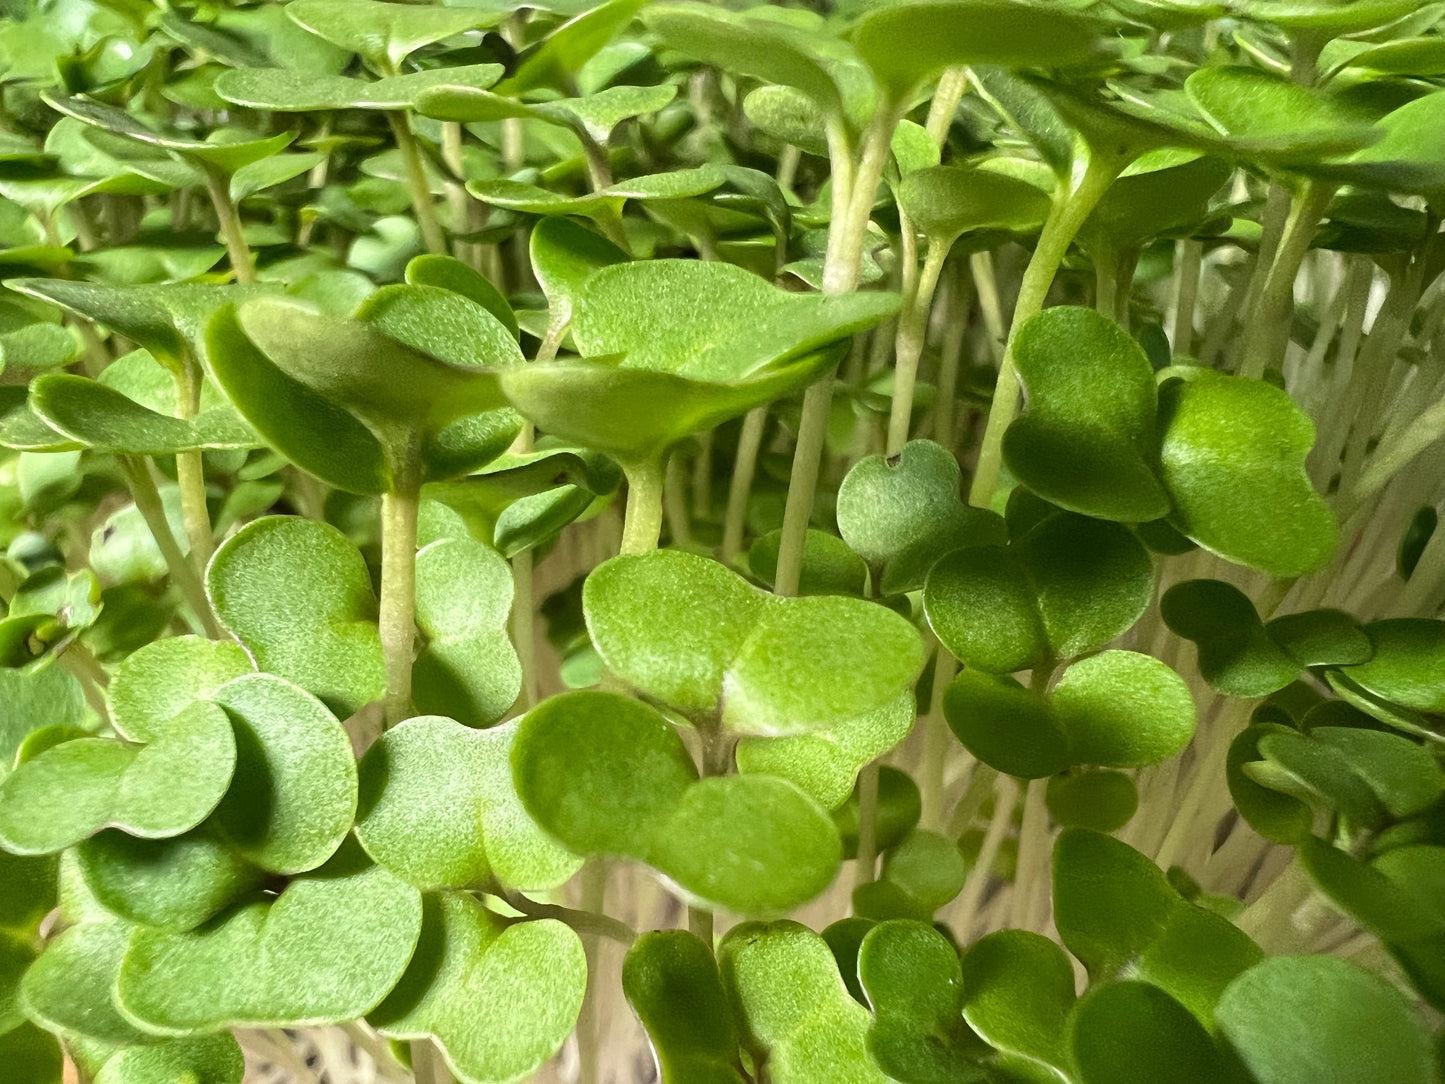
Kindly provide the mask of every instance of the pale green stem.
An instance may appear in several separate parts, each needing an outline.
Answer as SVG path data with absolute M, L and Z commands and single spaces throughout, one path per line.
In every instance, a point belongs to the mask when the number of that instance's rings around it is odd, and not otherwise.
M 901 453 L 908 439 L 918 368 L 925 344 L 928 320 L 939 278 L 950 247 L 930 240 L 925 259 L 911 295 L 898 323 L 896 346 L 895 378 L 885 454 L 891 456 Z
M 1034 925 L 1035 902 L 1040 892 L 1049 858 L 1048 831 L 1048 816 L 1045 804 L 1046 779 L 1033 779 L 1026 783 L 1010 921 L 1013 928 L 1032 929 Z
M 985 889 L 992 875 L 992 869 L 1002 843 L 1011 828 L 1013 812 L 1018 799 L 1019 787 L 1011 776 L 999 775 L 994 782 L 995 809 L 983 839 L 978 859 L 966 875 L 964 885 L 954 906 L 954 912 L 958 917 L 953 927 L 961 942 L 967 943 Z
M 1022 280 L 1009 331 L 1010 344 L 1001 363 L 970 493 L 970 503 L 981 508 L 991 507 L 1002 461 L 1002 436 L 1017 414 L 1020 384 L 1011 354 L 1011 339 L 1026 321 L 1040 312 L 1060 265 L 1080 227 L 1116 178 L 1125 161 L 1092 153 L 1082 175 L 1056 196 Z
M 600 948 L 598 932 L 587 931 L 581 936 L 588 965 L 585 995 L 576 1026 L 579 1061 L 579 1082 L 595 1082 L 599 1080 L 598 1067 L 601 1017 Z M 607 881 L 607 867 L 604 860 L 596 858 L 587 860 L 581 871 L 581 911 L 604 916 Z
M 385 726 L 394 726 L 410 716 L 413 655 L 415 635 L 415 576 L 419 486 L 410 486 L 382 494 L 382 563 L 379 625 L 386 675 Z
M 118 454 L 116 458 L 136 506 L 152 535 L 180 592 L 196 614 L 208 636 L 218 640 L 224 635 L 212 609 L 199 573 L 183 551 L 170 527 L 159 492 L 146 464 L 140 457 Z
M 955 114 L 967 86 L 968 68 L 958 67 L 946 70 L 940 79 L 930 104 L 930 108 L 925 127 L 928 134 L 936 145 L 942 147 L 945 142 Z
M 92 654 L 75 638 L 58 656 L 58 662 L 80 682 L 85 699 L 102 723 L 109 723 L 108 705 L 103 689 L 108 685 L 109 677 Z
M 1194 313 L 1198 292 L 1203 253 L 1203 242 L 1191 239 L 1179 241 L 1176 248 L 1175 309 L 1171 340 L 1171 348 L 1175 355 L 1189 355 L 1192 347 Z
M 1294 313 L 1294 284 L 1316 228 L 1326 209 L 1335 189 L 1333 185 L 1307 180 L 1291 202 L 1282 237 L 1245 329 L 1238 374 L 1256 380 L 1268 369 L 1280 365 L 1289 342 Z
M 834 374 L 831 370 L 806 390 L 786 502 L 774 592 L 784 596 L 796 595 L 800 579 L 807 526 L 811 516 L 832 403 Z M 894 118 L 880 117 L 869 129 L 856 175 L 840 209 L 836 201 L 823 277 L 823 293 L 832 295 L 856 288 L 874 196 L 889 153 Z M 834 183 L 838 183 L 843 162 L 836 153 L 833 157 Z
M 1095 311 L 1115 321 L 1119 303 L 1118 300 L 1120 272 L 1122 255 L 1117 249 L 1103 248 L 1094 252 L 1095 288 Z
M 719 559 L 725 565 L 731 567 L 739 554 L 746 522 L 746 514 L 760 446 L 765 430 L 768 411 L 766 405 L 752 409 L 745 417 L 740 432 L 733 470 L 729 483 L 729 492 Z
M 649 552 L 657 548 L 663 519 L 663 471 L 660 463 L 655 459 L 634 462 L 624 467 L 628 490 L 622 541 L 620 552 L 624 554 L 637 554 Z
M 1209 725 L 1208 750 L 1200 756 L 1195 768 L 1195 775 L 1182 800 L 1174 807 L 1170 826 L 1156 854 L 1156 863 L 1165 870 L 1172 866 L 1183 851 L 1185 844 L 1202 832 L 1212 834 L 1214 825 L 1198 823 L 1198 815 L 1206 798 L 1222 784 L 1229 747 L 1242 725 L 1247 722 L 1256 701 L 1236 700 Z
M 1002 314 L 1002 306 L 994 270 L 991 251 L 983 250 L 969 255 L 970 271 L 985 327 L 988 332 L 990 347 L 996 359 L 1001 361 L 1005 348 L 1007 333 Z
M 920 826 L 935 830 L 942 828 L 944 792 L 948 754 L 952 746 L 953 738 L 943 713 L 944 692 L 957 671 L 957 664 L 952 655 L 939 646 L 936 650 L 932 692 L 928 714 L 923 718 L 924 738 L 919 780 L 921 800 Z
M 426 175 L 421 152 L 411 127 L 409 115 L 404 111 L 390 111 L 386 113 L 403 166 L 405 186 L 413 206 L 425 246 L 430 254 L 444 255 L 448 252 L 445 234 L 437 217 Z
M 863 767 L 858 776 L 859 806 L 857 852 L 855 866 L 855 886 L 870 883 L 876 879 L 877 847 L 876 822 L 880 769 L 879 762 L 875 760 Z
M 512 557 L 512 568 L 514 584 L 514 599 L 512 615 L 512 635 L 522 672 L 521 709 L 528 710 L 539 701 L 539 682 L 536 657 L 536 637 L 534 603 L 535 593 L 534 560 L 532 549 L 526 549 Z
M 993 791 L 1000 772 L 981 762 L 975 761 L 967 784 L 948 820 L 944 833 L 956 839 L 970 828 L 988 796 Z
M 636 938 L 636 932 L 624 922 L 597 911 L 584 911 L 557 905 L 539 903 L 517 892 L 504 891 L 499 889 L 500 895 L 509 905 L 529 918 L 549 918 L 561 921 L 572 927 L 580 933 L 596 934 L 624 945 L 631 945 Z
M 410 1046 L 413 1074 L 417 1084 L 451 1084 L 453 1079 L 434 1043 L 428 1039 L 411 1040 Z
M 683 462 L 675 450 L 669 457 L 664 475 L 663 490 L 664 514 L 672 546 L 687 547 L 691 541 L 690 527 Z
M 235 203 L 231 200 L 226 179 L 218 173 L 206 171 L 207 190 L 218 220 L 219 230 L 228 255 L 236 282 L 243 285 L 255 283 L 256 277 L 252 254 L 244 235 L 243 227 Z
M 214 540 L 206 499 L 203 454 L 199 449 L 176 453 L 176 469 L 184 524 L 193 560 L 202 576 L 214 549 Z M 188 360 L 176 378 L 180 416 L 184 418 L 193 418 L 199 409 L 201 374 L 194 361 Z
M 963 279 L 956 272 L 948 282 L 949 289 L 945 301 L 945 316 L 940 351 L 938 378 L 938 399 L 933 420 L 934 440 L 953 451 L 955 436 L 955 415 L 959 369 L 967 332 L 968 316 L 968 296 Z
M 710 517 L 712 506 L 712 487 L 713 453 L 715 430 L 709 430 L 699 435 L 700 450 L 694 461 L 691 481 L 692 487 L 692 514 L 694 519 L 705 519 Z

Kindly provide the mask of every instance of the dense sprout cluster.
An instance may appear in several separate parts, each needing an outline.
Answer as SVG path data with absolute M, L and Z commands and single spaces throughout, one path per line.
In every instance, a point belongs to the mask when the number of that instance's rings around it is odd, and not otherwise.
M 264 3 L 14 0 L 0 18 L 0 1072 L 5 1084 L 361 1084 L 631 1084 L 1442 1084 L 1445 1071 L 1445 498 L 1445 4 L 1405 0 L 923 0 L 777 4 L 556 0 L 486 5 L 317 0 Z

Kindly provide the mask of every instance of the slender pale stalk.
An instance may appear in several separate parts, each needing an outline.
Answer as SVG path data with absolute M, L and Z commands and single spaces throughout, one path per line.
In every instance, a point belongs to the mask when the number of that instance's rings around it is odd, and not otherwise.
M 898 321 L 895 378 L 885 453 L 890 457 L 901 453 L 908 439 L 918 367 L 924 349 L 929 315 L 940 275 L 948 254 L 948 246 L 931 240 L 925 258 L 907 305 Z
M 971 254 L 969 258 L 970 274 L 978 299 L 980 310 L 989 338 L 990 347 L 998 361 L 1004 356 L 1007 332 L 1002 313 L 1002 306 L 996 280 L 991 252 L 985 250 Z
M 581 937 L 588 964 L 586 988 L 576 1027 L 579 1064 L 579 1082 L 598 1081 L 599 1046 L 602 1015 L 600 975 L 600 933 L 586 930 Z M 581 911 L 604 917 L 608 871 L 604 860 L 593 858 L 586 861 L 581 872 Z
M 876 817 L 880 769 L 879 764 L 876 760 L 866 765 L 860 772 L 858 778 L 859 803 L 858 838 L 855 866 L 855 886 L 875 881 L 876 877 L 877 851 Z
M 404 183 L 415 212 L 424 243 L 430 254 L 444 255 L 448 252 L 445 234 L 437 217 L 420 149 L 411 127 L 410 118 L 406 112 L 389 110 L 386 114 L 403 165 Z
M 688 505 L 686 498 L 686 485 L 683 461 L 675 450 L 669 457 L 664 475 L 663 490 L 664 516 L 673 545 L 685 547 L 691 544 L 691 536 Z
M 921 721 L 924 731 L 924 737 L 920 769 L 921 827 L 937 830 L 943 826 L 943 804 L 948 754 L 953 746 L 953 738 L 943 714 L 943 702 L 944 692 L 957 671 L 957 663 L 947 650 L 937 647 L 935 656 L 933 686 L 928 713 Z
M 932 98 L 925 126 L 927 133 L 936 145 L 942 147 L 945 142 L 956 111 L 967 86 L 968 69 L 963 66 L 946 70 L 939 81 Z
M 977 860 L 966 876 L 964 885 L 952 909 L 957 917 L 952 927 L 962 943 L 967 944 L 986 887 L 992 875 L 992 869 L 1002 843 L 1012 825 L 1012 815 L 1020 793 L 1017 783 L 1011 776 L 999 775 L 994 784 L 995 810 L 986 831 Z
M 746 415 L 740 431 L 733 469 L 729 482 L 729 491 L 719 558 L 723 564 L 730 566 L 735 562 L 740 551 L 746 522 L 746 514 L 759 451 L 765 429 L 768 411 L 766 406 L 755 408 Z
M 624 554 L 637 554 L 649 552 L 657 548 L 663 519 L 663 494 L 664 488 L 663 469 L 657 459 L 631 463 L 624 468 L 628 489 L 623 534 L 620 552 Z
M 1032 929 L 1034 925 L 1035 900 L 1047 878 L 1047 869 L 1050 851 L 1048 833 L 1048 816 L 1045 804 L 1046 779 L 1032 779 L 1026 785 L 1010 920 L 1010 925 L 1021 929 Z
M 192 558 L 202 576 L 214 549 L 213 533 L 207 506 L 203 454 L 200 450 L 179 452 L 176 457 L 176 468 L 184 525 L 190 547 Z M 176 377 L 180 417 L 193 418 L 199 409 L 201 374 L 194 360 L 188 360 Z
M 382 495 L 382 564 L 379 624 L 386 674 L 385 723 L 389 728 L 408 718 L 411 712 L 412 665 L 415 634 L 415 575 L 419 486 L 409 486 Z
M 1281 363 L 1289 341 L 1293 318 L 1294 286 L 1302 262 L 1308 251 L 1315 230 L 1335 190 L 1335 186 L 1307 180 L 1291 202 L 1281 238 L 1246 325 L 1240 357 L 1239 375 L 1257 379 L 1268 369 Z
M 212 609 L 201 578 L 194 563 L 187 558 L 171 529 L 158 489 L 145 461 L 139 457 L 117 454 L 116 459 L 137 508 L 155 540 L 174 582 L 200 621 L 207 635 L 213 639 L 220 639 L 224 634 Z
M 991 507 L 1002 460 L 1002 437 L 1017 413 L 1020 384 L 1011 354 L 1012 338 L 1026 321 L 1042 310 L 1043 304 L 1064 257 L 1077 232 L 1127 162 L 1121 158 L 1091 153 L 1084 169 L 1056 195 L 1036 247 L 1023 276 L 1009 331 L 1010 346 L 1006 348 L 999 372 L 970 493 L 970 504 L 984 508 Z
M 1174 315 L 1171 338 L 1172 352 L 1177 355 L 1189 355 L 1192 348 L 1194 313 L 1198 294 L 1203 254 L 1203 242 L 1189 239 L 1178 242 L 1176 249 L 1176 270 L 1174 304 Z
M 243 285 L 256 283 L 256 277 L 253 259 L 235 203 L 231 199 L 226 178 L 218 173 L 207 170 L 206 175 L 207 190 L 218 220 L 219 232 L 226 248 L 236 282 Z

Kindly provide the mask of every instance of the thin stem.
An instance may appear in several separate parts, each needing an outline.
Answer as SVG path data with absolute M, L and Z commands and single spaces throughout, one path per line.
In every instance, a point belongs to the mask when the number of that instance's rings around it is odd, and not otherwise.
M 540 693 L 536 654 L 534 553 L 529 547 L 511 558 L 514 584 L 514 598 L 512 616 L 512 639 L 518 655 L 522 673 L 522 684 L 520 694 L 520 708 L 527 711 L 538 702 Z
M 206 497 L 203 454 L 199 449 L 177 453 L 176 466 L 184 526 L 190 546 L 192 558 L 202 575 L 214 549 L 214 541 Z M 193 418 L 199 409 L 201 375 L 198 366 L 192 361 L 188 361 L 176 376 L 180 417 Z
M 581 937 L 588 964 L 585 994 L 576 1029 L 579 1063 L 579 1081 L 593 1082 L 599 1080 L 598 1071 L 601 1014 L 600 949 L 597 932 L 589 931 Z M 607 883 L 607 866 L 602 859 L 589 859 L 581 870 L 581 910 L 603 917 Z
M 1049 853 L 1048 836 L 1048 816 L 1045 804 L 1046 779 L 1032 779 L 1026 785 L 1010 923 L 1013 927 L 1033 929 L 1035 900 L 1045 879 Z
M 1023 276 L 1009 332 L 1009 343 L 1001 363 L 970 494 L 970 503 L 983 509 L 991 506 L 1002 461 L 1002 437 L 1017 413 L 1020 384 L 1011 354 L 1011 339 L 1028 319 L 1040 312 L 1058 269 L 1077 232 L 1126 163 L 1120 158 L 1091 153 L 1087 165 L 1076 181 L 1056 195 L 1036 247 Z
M 925 127 L 928 134 L 939 148 L 944 145 L 956 111 L 967 86 L 968 70 L 964 66 L 946 70 L 940 79 L 930 104 L 930 108 Z
M 231 199 L 226 180 L 221 174 L 207 170 L 206 175 L 207 190 L 218 220 L 219 232 L 225 245 L 236 282 L 243 285 L 256 283 L 256 277 L 253 259 L 235 203 Z
M 537 902 L 519 893 L 502 891 L 500 895 L 511 907 L 529 918 L 549 918 L 562 921 L 579 932 L 602 936 L 629 947 L 637 937 L 636 932 L 626 923 L 597 911 L 580 910 L 558 905 Z
M 933 436 L 936 441 L 952 451 L 954 446 L 955 416 L 959 370 L 968 327 L 969 295 L 965 281 L 956 270 L 946 282 L 947 291 L 943 305 L 943 325 L 938 374 L 938 397 L 933 419 Z
M 877 851 L 877 834 L 876 829 L 878 794 L 880 769 L 878 761 L 874 760 L 861 769 L 858 778 L 859 802 L 857 852 L 855 866 L 855 885 L 870 883 L 876 879 Z
M 672 545 L 685 547 L 691 543 L 689 512 L 686 497 L 686 487 L 683 462 L 678 452 L 674 451 L 669 457 L 664 475 L 663 494 L 664 514 Z
M 986 831 L 977 860 L 966 876 L 964 885 L 954 906 L 954 911 L 958 918 L 954 928 L 962 943 L 967 943 L 985 889 L 992 875 L 992 868 L 1002 843 L 1012 825 L 1012 815 L 1018 799 L 1019 788 L 1015 780 L 1008 775 L 998 775 L 994 787 L 995 810 Z
M 948 254 L 948 246 L 930 240 L 925 258 L 912 294 L 898 322 L 895 353 L 895 376 L 885 455 L 892 456 L 901 453 L 908 439 L 918 367 L 925 343 L 928 320 L 939 278 Z
M 735 562 L 740 551 L 746 522 L 746 516 L 758 455 L 765 429 L 768 411 L 766 405 L 752 409 L 745 417 L 740 431 L 733 470 L 729 483 L 729 491 L 719 558 L 724 565 L 730 566 Z
M 146 464 L 140 457 L 117 454 L 116 459 L 137 508 L 147 525 L 178 588 L 195 613 L 210 639 L 219 639 L 224 635 L 210 604 L 202 580 L 194 565 L 183 552 L 170 526 L 159 492 Z
M 410 1041 L 410 1051 L 414 1078 L 417 1084 L 452 1084 L 452 1077 L 434 1043 L 429 1038 Z
M 1294 284 L 1315 230 L 1335 190 L 1335 186 L 1307 180 L 1291 202 L 1281 239 L 1247 324 L 1240 355 L 1242 359 L 1238 373 L 1249 378 L 1260 378 L 1268 368 L 1280 365 L 1289 341 L 1293 318 Z
M 1175 308 L 1171 340 L 1172 351 L 1176 355 L 1189 355 L 1192 347 L 1194 312 L 1198 293 L 1203 253 L 1203 242 L 1196 240 L 1181 240 L 1176 247 L 1176 275 Z
M 920 768 L 921 826 L 936 830 L 942 826 L 944 792 L 948 754 L 951 748 L 952 736 L 943 714 L 943 702 L 944 692 L 957 671 L 957 663 L 947 650 L 937 647 L 935 656 L 933 686 L 928 713 L 922 721 L 924 729 L 924 741 Z
M 654 459 L 635 462 L 624 468 L 628 489 L 623 534 L 620 552 L 624 554 L 639 554 L 657 549 L 663 518 L 663 471 L 660 463 Z
M 445 235 L 436 214 L 419 146 L 412 130 L 409 115 L 403 111 L 387 111 L 387 116 L 405 172 L 404 182 L 415 212 L 424 243 L 429 253 L 443 255 L 448 253 Z
M 413 655 L 415 632 L 415 574 L 419 486 L 407 487 L 382 494 L 382 563 L 379 623 L 386 675 L 385 724 L 390 728 L 410 716 Z
M 1007 333 L 1002 314 L 1002 306 L 996 280 L 991 251 L 983 250 L 969 255 L 970 275 L 973 281 L 985 327 L 988 333 L 990 347 L 996 359 L 1001 361 L 1005 348 Z

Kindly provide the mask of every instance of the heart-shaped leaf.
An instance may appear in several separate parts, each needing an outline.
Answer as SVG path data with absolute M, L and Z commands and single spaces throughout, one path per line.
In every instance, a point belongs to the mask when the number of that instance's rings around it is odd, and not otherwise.
M 1218 1048 L 1204 1027 L 1164 991 L 1147 983 L 1126 981 L 1097 988 L 1081 999 L 1069 1018 L 1068 1047 L 1081 1084 L 1145 1084 L 1165 1080 L 1188 1080 L 1208 1084 L 1242 1084 L 1245 1079 Z
M 1222 1033 L 1259 1084 L 1301 1084 L 1323 1080 L 1389 1080 L 1407 1084 L 1431 1084 L 1438 1079 L 1438 1069 L 1429 1039 L 1410 1001 L 1386 981 L 1334 956 L 1279 956 L 1260 963 L 1231 983 L 1215 1013 Z
M 623 964 L 622 986 L 629 1003 L 648 1033 L 663 1084 L 744 1084 L 738 1068 L 738 1037 L 716 962 L 709 947 L 685 930 L 644 932 L 632 945 Z
M 628 261 L 628 255 L 614 244 L 586 227 L 561 216 L 552 216 L 541 219 L 533 229 L 529 242 L 531 262 L 534 274 L 548 301 L 551 319 L 560 324 L 570 322 L 576 301 L 593 275 L 604 267 Z
M 1058 305 L 1030 319 L 1018 330 L 1012 345 L 1013 359 L 1028 396 L 1028 408 L 1005 432 L 1004 459 L 1015 475 L 1034 492 L 1061 507 L 1097 518 L 1131 522 L 1154 520 L 1170 512 L 1170 499 L 1155 476 L 1157 408 L 1153 369 L 1139 344 L 1116 324 L 1092 310 Z
M 583 602 L 592 641 L 610 667 L 633 686 L 699 720 L 721 715 L 723 725 L 738 733 L 785 735 L 823 728 L 882 709 L 912 685 L 924 663 L 916 629 L 893 612 L 863 600 L 834 597 L 781 599 L 759 591 L 715 562 L 679 551 L 618 557 L 596 568 L 584 585 Z M 660 622 L 659 615 L 687 615 L 686 625 Z M 704 624 L 697 616 L 704 609 L 714 616 Z
M 492 875 L 506 885 L 526 890 L 546 890 L 565 882 L 581 863 L 539 832 L 523 810 L 512 784 L 510 756 L 519 723 L 510 723 L 485 731 L 476 731 L 441 717 L 418 717 L 391 729 L 373 744 L 361 764 L 357 838 L 375 861 L 421 889 L 478 885 Z
M 194 701 L 206 699 L 220 686 L 255 669 L 244 648 L 232 641 L 212 641 L 195 635 L 156 640 L 129 654 L 116 670 L 107 689 L 112 721 L 121 734 L 133 741 L 152 741 L 163 733 L 170 721 Z
M 296 0 L 286 6 L 285 13 L 298 24 L 328 42 L 359 55 L 376 71 L 391 72 L 410 54 L 423 46 L 457 36 L 469 30 L 489 28 L 501 22 L 507 15 L 506 9 L 474 8 L 436 8 L 414 9 L 410 5 L 372 0 Z
M 223 1033 L 123 1049 L 108 1059 L 95 1079 L 95 1084 L 147 1084 L 167 1080 L 182 1080 L 192 1084 L 241 1084 L 245 1071 L 245 1060 L 240 1046 L 232 1034 Z
M 890 596 L 919 588 L 934 563 L 946 553 L 963 547 L 1002 544 L 1005 536 L 996 514 L 966 506 L 959 496 L 961 470 L 951 452 L 931 440 L 909 441 L 895 461 L 878 454 L 861 459 L 849 471 L 838 490 L 836 514 L 840 533 L 849 546 L 878 572 L 879 591 Z
M 809 528 L 805 535 L 797 595 L 839 594 L 861 596 L 866 593 L 869 571 L 863 560 L 841 538 L 827 532 Z M 777 567 L 781 550 L 782 530 L 778 529 L 754 539 L 747 556 L 748 571 L 755 578 L 771 586 L 776 583 Z
M 1263 696 L 1287 686 L 1299 676 L 1300 666 L 1266 631 L 1249 599 L 1234 586 L 1217 580 L 1190 580 L 1172 586 L 1160 599 L 1160 614 L 1172 631 L 1197 643 L 1199 674 L 1215 689 L 1228 695 L 1247 697 Z
M 938 1084 L 983 1079 L 971 1056 L 977 1054 L 977 1041 L 960 1015 L 965 987 L 956 950 L 943 936 L 924 922 L 901 919 L 878 923 L 861 941 L 857 963 L 858 978 L 874 1011 L 874 1021 L 867 1034 L 867 1051 L 889 1077 L 921 1084 Z
M 553 919 L 510 924 L 463 893 L 449 892 L 424 898 L 422 929 L 411 963 L 390 995 L 368 1015 L 369 1022 L 385 1035 L 401 1039 L 433 1038 L 453 1071 L 467 1084 L 502 1084 L 524 1078 L 557 1052 L 575 1025 L 586 988 L 587 964 L 580 940 L 571 928 Z
M 504 89 L 509 93 L 517 94 L 543 86 L 563 87 L 571 83 L 573 75 L 634 19 L 644 0 L 607 0 L 568 20 L 551 33 L 534 49 L 529 51 L 508 78 Z
M 671 879 L 688 896 L 748 914 L 782 910 L 813 897 L 833 879 L 841 855 L 836 827 L 819 806 L 790 783 L 767 776 L 731 776 L 698 781 L 696 769 L 679 736 L 659 714 L 638 703 L 610 693 L 578 692 L 551 698 L 524 717 L 513 748 L 512 762 L 517 791 L 528 813 L 549 834 L 578 855 L 624 855 L 646 861 Z
M 515 339 L 518 334 L 516 317 L 511 306 L 491 282 L 468 265 L 452 257 L 437 255 L 422 255 L 411 260 L 406 266 L 405 277 L 407 283 L 416 286 L 428 286 L 446 290 L 461 295 L 480 306 L 502 323 Z
M 1187 685 L 1170 667 L 1149 656 L 1127 651 L 1107 651 L 1072 664 L 1052 690 L 1050 700 L 1078 762 L 1121 767 L 1136 767 L 1160 761 L 1181 752 L 1195 733 L 1195 708 Z
M 1445 621 L 1420 618 L 1396 618 L 1371 623 L 1364 628 L 1375 651 L 1369 662 L 1346 667 L 1343 672 L 1353 682 L 1378 697 L 1412 710 L 1433 713 L 1445 713 Z
M 967 865 L 955 842 L 935 832 L 915 829 L 887 851 L 879 881 L 860 885 L 854 890 L 854 910 L 859 916 L 877 919 L 909 919 L 928 922 L 938 910 L 958 895 L 965 881 Z
M 1319 609 L 1283 615 L 1270 621 L 1266 627 L 1269 636 L 1291 656 L 1307 667 L 1360 664 L 1370 660 L 1374 653 L 1374 645 L 1359 623 L 1347 613 L 1333 609 Z
M 1057 66 L 1087 59 L 1097 48 L 1098 25 L 1079 13 L 1016 0 L 926 0 L 868 11 L 852 30 L 855 47 L 893 103 L 905 105 L 911 93 L 923 82 L 947 68 L 960 65 L 994 65 L 1002 67 Z
M 470 726 L 487 726 L 497 721 L 511 706 L 521 689 L 521 667 L 506 627 L 513 594 L 512 572 L 504 559 L 491 548 L 470 539 L 441 540 L 424 547 L 416 557 L 416 622 L 428 640 L 413 663 L 413 701 L 420 712 L 448 716 Z
M 266 875 L 258 868 L 243 861 L 217 840 L 208 826 L 165 840 L 141 840 L 116 830 L 106 830 L 80 843 L 75 855 L 87 888 L 103 907 L 131 923 L 177 931 L 195 928 L 246 893 L 260 887 Z
M 117 921 L 86 921 L 70 927 L 52 941 L 21 981 L 20 997 L 27 1016 L 47 1029 L 104 1043 L 127 1045 L 154 1041 L 118 1012 L 111 994 L 133 927 Z
M 1086 770 L 1077 772 L 1066 772 L 1049 778 L 1046 790 L 1046 805 L 1053 820 L 1064 827 L 1079 826 L 1112 833 L 1132 819 L 1138 808 L 1139 798 L 1134 781 L 1126 773 L 1114 771 Z
M 1205 216 L 1207 202 L 1231 176 L 1231 167 L 1219 158 L 1200 157 L 1192 160 L 1155 169 L 1141 170 L 1144 160 L 1138 161 L 1111 185 L 1080 230 L 1080 241 L 1091 253 L 1109 249 L 1117 251 L 1139 247 L 1172 229 L 1192 224 Z
M 156 839 L 178 835 L 196 826 L 214 810 L 226 792 L 237 760 L 237 746 L 225 713 L 213 705 L 198 702 L 175 716 L 152 743 L 138 748 L 103 738 L 81 738 L 56 745 L 21 765 L 0 784 L 0 842 L 17 854 L 39 854 L 57 852 L 112 824 L 135 836 Z
M 571 196 L 515 180 L 483 180 L 470 182 L 466 189 L 481 202 L 508 210 L 545 216 L 570 215 L 601 219 L 615 219 L 629 200 L 678 200 L 703 195 L 722 186 L 727 178 L 715 166 L 703 166 L 691 169 L 648 175 L 614 183 L 583 195 Z
M 300 517 L 265 517 L 247 525 L 218 549 L 207 570 L 207 592 L 218 616 L 264 671 L 281 676 L 321 698 L 344 718 L 384 695 L 385 679 L 379 634 L 375 625 L 377 605 L 365 564 L 356 548 L 337 528 Z
M 444 120 L 470 123 L 494 121 L 511 118 L 530 119 L 579 131 L 598 144 L 606 145 L 614 127 L 628 118 L 655 112 L 668 104 L 677 94 L 673 86 L 616 86 L 579 98 L 568 98 L 532 103 L 464 85 L 438 85 L 417 96 L 416 107 L 425 115 Z
M 1007 930 L 988 935 L 975 943 L 963 958 L 961 976 L 965 997 L 961 1005 L 964 1019 L 991 1046 L 1047 1075 L 1050 1069 L 1066 1071 L 1065 1025 L 1075 1001 L 1073 970 L 1066 955 L 1052 940 L 1024 930 Z
M 976 757 L 992 767 L 1021 778 L 1045 778 L 1071 765 L 1071 754 L 1067 737 L 1047 701 L 1037 694 L 1008 681 L 974 670 L 963 670 L 946 689 L 943 706 L 946 719 L 956 736 Z
M 156 1034 L 189 1035 L 235 1026 L 313 1026 L 357 1019 L 375 1007 L 396 986 L 413 954 L 423 921 L 420 893 L 369 861 L 355 845 L 344 848 L 322 869 L 293 879 L 278 896 L 242 903 L 196 931 L 176 933 L 140 928 L 131 939 L 115 988 L 115 996 L 126 1015 Z
M 1314 441 L 1314 425 L 1281 389 L 1266 383 L 1203 370 L 1191 379 L 1168 382 L 1161 390 L 1160 473 L 1175 506 L 1170 522 L 1201 546 L 1235 562 L 1279 576 L 1298 576 L 1322 567 L 1335 552 L 1337 532 L 1333 516 L 1311 486 L 1304 463 Z
M 272 872 L 289 874 L 317 868 L 335 853 L 351 827 L 357 804 L 357 768 L 346 731 L 318 699 L 279 677 L 264 673 L 236 678 L 211 694 L 211 700 L 226 710 L 236 731 L 236 778 L 216 812 L 215 825 L 231 846 L 245 859 Z
M 1417 742 L 1397 735 L 1375 730 L 1321 726 L 1310 730 L 1310 737 L 1342 752 L 1355 772 L 1363 778 L 1392 816 L 1403 819 L 1421 812 L 1433 805 L 1445 790 L 1445 773 L 1432 755 Z
M 890 705 L 822 731 L 789 737 L 765 738 L 743 737 L 734 749 L 739 772 L 774 775 L 790 781 L 831 811 L 841 805 L 852 792 L 859 770 L 900 744 L 912 729 L 916 707 L 913 693 L 906 692 Z
M 746 1039 L 759 1061 L 765 1057 L 770 1077 L 778 1084 L 807 1084 L 821 1080 L 848 1081 L 852 1084 L 884 1084 L 888 1079 L 868 1054 L 869 1013 L 850 996 L 838 973 L 832 953 L 821 937 L 796 922 L 751 923 L 732 928 L 717 949 L 720 971 Z
M 373 80 L 358 79 L 278 68 L 239 68 L 224 72 L 213 83 L 214 91 L 225 100 L 251 108 L 276 112 L 312 112 L 348 109 L 402 110 L 414 107 L 422 92 L 437 86 L 489 87 L 504 73 L 498 64 L 478 64 L 425 70 Z

